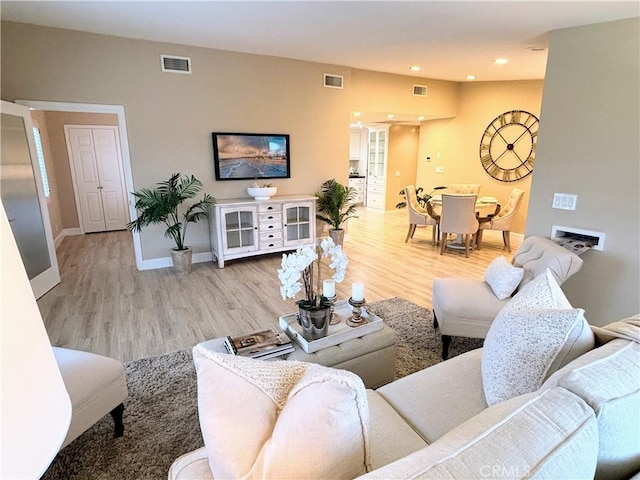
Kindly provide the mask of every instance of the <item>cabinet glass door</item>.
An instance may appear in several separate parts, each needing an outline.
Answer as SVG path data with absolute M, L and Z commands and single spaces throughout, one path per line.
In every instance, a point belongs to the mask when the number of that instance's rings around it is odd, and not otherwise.
M 247 251 L 257 248 L 256 235 L 256 227 L 255 223 L 256 215 L 254 209 L 231 209 L 223 211 L 224 225 L 224 237 L 225 243 L 224 247 L 225 251 L 232 251 L 236 249 L 240 249 Z
M 285 216 L 285 245 L 292 245 L 296 246 L 301 243 L 306 243 L 311 239 L 312 233 L 312 226 L 311 221 L 316 219 L 311 217 L 312 208 L 310 204 L 302 204 L 290 205 L 284 204 Z
M 386 135 L 386 131 L 382 130 L 376 130 L 374 131 L 370 131 L 369 138 L 368 175 L 377 177 L 381 177 L 385 175 L 385 167 Z

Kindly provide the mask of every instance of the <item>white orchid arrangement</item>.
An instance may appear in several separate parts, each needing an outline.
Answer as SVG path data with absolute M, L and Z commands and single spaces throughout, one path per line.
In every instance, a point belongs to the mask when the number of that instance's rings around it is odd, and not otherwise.
M 295 252 L 288 254 L 283 254 L 281 267 L 277 272 L 282 285 L 280 291 L 283 299 L 293 298 L 301 291 L 304 283 L 305 299 L 296 302 L 300 306 L 309 309 L 325 308 L 332 305 L 331 301 L 319 294 L 321 279 L 321 262 L 323 258 L 330 257 L 329 267 L 335 270 L 332 279 L 339 283 L 344 280 L 348 259 L 341 246 L 335 244 L 330 237 L 321 242 L 320 247 L 316 249 L 309 246 L 299 245 Z M 314 262 L 317 262 L 317 289 L 314 291 Z

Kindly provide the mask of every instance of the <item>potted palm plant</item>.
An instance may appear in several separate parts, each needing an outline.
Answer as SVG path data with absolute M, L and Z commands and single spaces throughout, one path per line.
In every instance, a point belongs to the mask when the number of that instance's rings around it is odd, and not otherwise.
M 327 223 L 331 226 L 330 235 L 336 245 L 343 245 L 344 231 L 342 224 L 351 217 L 357 217 L 355 207 L 353 203 L 355 199 L 356 193 L 355 189 L 341 184 L 334 179 L 325 181 L 322 185 L 321 191 L 316 193 L 317 201 L 317 218 Z
M 188 223 L 195 223 L 208 217 L 209 213 L 209 207 L 215 204 L 215 200 L 210 194 L 204 194 L 202 200 L 192 204 L 181 214 L 179 210 L 186 200 L 194 198 L 202 188 L 202 183 L 192 175 L 183 177 L 178 173 L 174 173 L 167 181 L 159 182 L 155 189 L 143 189 L 132 193 L 136 200 L 135 207 L 138 212 L 138 218 L 127 224 L 127 228 L 138 233 L 143 227 L 153 224 L 166 224 L 165 237 L 172 239 L 175 243 L 175 247 L 171 252 L 174 267 L 180 274 L 190 273 L 192 261 L 192 249 L 184 244 Z

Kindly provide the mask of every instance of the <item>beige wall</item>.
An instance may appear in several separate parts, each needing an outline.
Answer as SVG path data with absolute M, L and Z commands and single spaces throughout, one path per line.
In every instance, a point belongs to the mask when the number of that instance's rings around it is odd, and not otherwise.
M 398 114 L 422 114 L 432 118 L 452 117 L 456 114 L 459 102 L 458 93 L 459 83 L 454 82 L 397 75 L 363 70 L 353 69 L 351 73 L 351 91 L 350 106 L 352 111 L 391 112 Z M 424 85 L 428 87 L 428 92 L 426 97 L 413 96 L 413 84 Z M 361 120 L 366 121 L 366 117 Z
M 640 312 L 640 143 L 640 39 L 638 18 L 552 32 L 546 75 L 536 168 L 533 180 L 526 234 L 549 236 L 553 224 L 604 232 L 606 236 L 604 251 L 590 251 L 583 254 L 584 268 L 564 284 L 563 288 L 572 304 L 585 309 L 585 316 L 591 323 L 600 325 Z M 578 194 L 576 211 L 551 209 L 553 192 Z
M 323 72 L 343 74 L 348 85 L 349 69 L 293 60 L 134 40 L 19 24 L 9 22 L 2 24 L 2 98 L 124 105 L 127 121 L 133 180 L 136 189 L 150 186 L 169 177 L 175 171 L 193 174 L 203 182 L 205 191 L 219 198 L 247 197 L 246 188 L 251 181 L 216 182 L 214 178 L 211 131 L 286 133 L 291 134 L 292 179 L 273 181 L 279 188 L 279 194 L 314 193 L 324 180 L 334 177 L 343 183 L 347 183 L 349 127 L 348 90 L 322 88 Z M 164 228 L 152 226 L 141 233 L 144 259 L 166 257 L 171 243 L 163 237 Z M 191 56 L 193 67 L 193 75 L 161 73 L 159 60 L 162 53 Z M 208 224 L 203 222 L 190 228 L 188 241 L 196 252 L 210 251 Z
M 416 126 L 396 125 L 392 125 L 389 130 L 388 157 L 386 192 L 386 200 L 385 209 L 390 210 L 394 209 L 396 204 L 404 200 L 399 193 L 406 185 L 414 184 L 417 165 L 419 139 L 420 133 L 420 128 Z
M 7 22 L 2 22 L 2 98 L 11 101 L 16 99 L 123 105 L 126 115 L 134 189 L 149 187 L 178 171 L 195 175 L 203 182 L 205 191 L 219 198 L 247 197 L 246 188 L 251 181 L 214 181 L 211 131 L 289 133 L 291 137 L 292 179 L 275 180 L 279 194 L 314 193 L 325 179 L 335 178 L 342 183 L 347 183 L 350 110 L 354 107 L 369 111 L 420 112 L 424 106 L 438 115 L 454 115 L 457 105 L 457 84 L 356 70 L 345 67 L 186 46 L 135 40 Z M 166 257 L 171 243 L 163 237 L 162 227 L 150 227 L 141 234 L 143 259 Z M 193 75 L 161 73 L 159 60 L 161 53 L 192 57 Z M 204 222 L 190 228 L 188 242 L 196 252 L 210 251 L 208 226 Z M 323 73 L 344 75 L 344 90 L 323 88 Z M 411 96 L 411 83 L 428 84 L 428 99 Z M 74 223 L 68 217 L 63 223 Z
M 454 183 L 476 183 L 481 185 L 480 196 L 496 196 L 501 204 L 505 205 L 513 188 L 523 189 L 526 193 L 522 204 L 513 225 L 513 232 L 524 233 L 530 189 L 531 175 L 520 181 L 508 183 L 498 181 L 486 173 L 481 164 L 479 154 L 480 139 L 487 126 L 499 115 L 507 111 L 516 109 L 528 111 L 539 117 L 542 94 L 543 82 L 536 80 L 526 81 L 463 83 L 459 89 L 459 104 L 456 117 L 422 122 L 420 130 L 420 145 L 417 166 L 416 185 L 424 187 L 426 192 L 439 185 L 449 186 Z M 435 171 L 439 166 L 444 168 L 444 173 L 440 174 Z M 427 156 L 431 158 L 430 162 L 425 161 Z M 537 168 L 532 175 L 537 175 Z

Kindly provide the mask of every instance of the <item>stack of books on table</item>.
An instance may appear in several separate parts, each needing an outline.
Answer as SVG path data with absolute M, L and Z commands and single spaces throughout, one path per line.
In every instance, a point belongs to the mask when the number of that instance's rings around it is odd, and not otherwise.
M 265 359 L 285 355 L 294 351 L 294 347 L 292 341 L 283 331 L 270 328 L 238 336 L 226 336 L 224 344 L 228 353 L 238 355 L 259 359 Z

